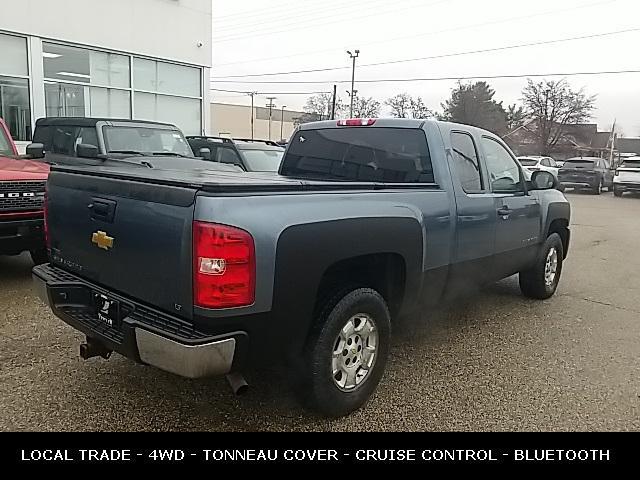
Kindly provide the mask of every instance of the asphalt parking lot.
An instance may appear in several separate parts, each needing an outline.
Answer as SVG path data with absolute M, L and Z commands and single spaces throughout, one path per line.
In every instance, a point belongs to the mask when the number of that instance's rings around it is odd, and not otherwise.
M 437 312 L 425 312 L 421 324 L 406 324 L 396 328 L 388 370 L 375 396 L 365 408 L 348 417 L 331 421 L 314 417 L 301 410 L 287 386 L 283 373 L 270 371 L 246 375 L 252 389 L 243 397 L 234 397 L 223 378 L 193 381 L 133 363 L 115 354 L 108 362 L 100 359 L 80 360 L 77 346 L 84 337 L 54 317 L 32 292 L 29 256 L 0 258 L 0 430 L 467 430 L 640 430 L 640 198 L 568 193 L 573 208 L 571 248 L 557 295 L 543 303 L 521 297 L 515 276 Z

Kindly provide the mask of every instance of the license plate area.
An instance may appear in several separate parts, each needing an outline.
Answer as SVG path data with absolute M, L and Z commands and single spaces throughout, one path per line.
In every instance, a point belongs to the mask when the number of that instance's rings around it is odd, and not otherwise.
M 95 314 L 99 321 L 111 328 L 120 328 L 121 320 L 121 309 L 120 302 L 107 295 L 94 291 L 92 294 L 93 303 L 95 310 Z

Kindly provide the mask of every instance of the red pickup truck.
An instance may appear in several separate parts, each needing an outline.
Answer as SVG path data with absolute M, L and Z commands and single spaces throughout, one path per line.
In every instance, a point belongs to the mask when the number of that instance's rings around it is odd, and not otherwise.
M 44 238 L 43 202 L 45 193 L 45 186 L 49 171 L 49 164 L 19 158 L 17 150 L 4 121 L 0 117 L 0 255 L 16 255 L 29 250 L 34 263 L 38 264 L 47 262 L 47 255 Z

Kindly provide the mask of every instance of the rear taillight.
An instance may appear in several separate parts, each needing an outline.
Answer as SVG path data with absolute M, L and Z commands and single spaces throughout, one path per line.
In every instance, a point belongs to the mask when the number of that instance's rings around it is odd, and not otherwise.
M 226 308 L 246 306 L 253 304 L 255 297 L 255 250 L 253 238 L 248 232 L 231 226 L 200 222 L 193 222 L 193 280 L 194 304 L 199 307 L 208 308 Z
M 353 119 L 346 119 L 338 120 L 337 125 L 340 126 L 369 126 L 373 125 L 376 121 L 376 119 L 368 118 L 360 119 L 362 118 L 357 118 Z
M 48 250 L 51 248 L 51 241 L 49 232 L 48 209 L 48 198 L 46 186 L 45 187 L 45 191 L 43 201 L 43 208 L 44 226 L 44 230 L 45 244 Z

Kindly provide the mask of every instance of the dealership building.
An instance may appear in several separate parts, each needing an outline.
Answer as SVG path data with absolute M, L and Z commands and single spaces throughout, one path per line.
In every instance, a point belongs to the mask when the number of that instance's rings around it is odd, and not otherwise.
M 38 0 L 0 0 L 0 115 L 7 123 L 13 136 L 23 147 L 31 138 L 36 119 L 43 117 L 84 116 L 154 120 L 174 123 L 187 134 L 203 134 L 209 131 L 209 80 L 211 64 L 212 0 L 70 0 L 60 1 Z

